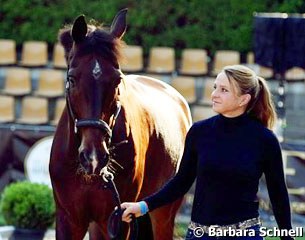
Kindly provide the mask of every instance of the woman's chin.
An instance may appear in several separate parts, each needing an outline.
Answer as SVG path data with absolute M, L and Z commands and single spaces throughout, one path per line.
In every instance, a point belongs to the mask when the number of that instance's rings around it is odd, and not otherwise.
M 215 107 L 215 103 L 214 105 L 213 103 L 212 110 L 217 113 L 221 113 L 221 111 L 216 105 Z

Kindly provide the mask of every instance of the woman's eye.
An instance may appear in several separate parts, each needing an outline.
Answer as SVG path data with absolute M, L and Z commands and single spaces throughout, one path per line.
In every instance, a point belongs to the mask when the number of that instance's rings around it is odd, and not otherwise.
M 221 92 L 228 92 L 228 90 L 224 88 L 220 89 L 223 91 Z

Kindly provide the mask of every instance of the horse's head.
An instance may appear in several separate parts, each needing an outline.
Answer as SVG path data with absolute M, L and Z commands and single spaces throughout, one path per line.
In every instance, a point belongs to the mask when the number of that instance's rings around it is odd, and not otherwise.
M 99 27 L 87 25 L 84 16 L 79 16 L 75 21 L 72 28 L 66 28 L 60 32 L 59 39 L 65 50 L 65 55 L 68 67 L 66 87 L 66 91 L 67 105 L 71 121 L 75 126 L 75 134 L 80 140 L 79 149 L 78 147 L 80 163 L 88 174 L 97 173 L 106 165 L 107 161 L 109 143 L 111 139 L 111 128 L 114 123 L 115 115 L 118 109 L 117 101 L 118 93 L 118 86 L 122 77 L 118 61 L 119 55 L 120 39 L 124 35 L 126 28 L 126 17 L 127 9 L 123 9 L 117 14 L 112 23 L 110 30 L 105 30 Z

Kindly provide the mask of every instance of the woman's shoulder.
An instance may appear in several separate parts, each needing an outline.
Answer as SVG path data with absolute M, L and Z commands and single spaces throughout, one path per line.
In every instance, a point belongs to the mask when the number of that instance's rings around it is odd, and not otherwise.
M 269 142 L 278 142 L 278 140 L 276 134 L 270 129 L 264 126 L 260 121 L 253 119 L 250 121 L 252 122 L 251 127 L 252 127 L 252 131 L 255 132 L 260 135 L 264 143 Z
M 275 145 L 279 145 L 279 141 L 278 138 L 275 133 L 271 130 L 267 128 L 265 128 L 264 134 L 264 138 L 267 143 L 270 144 L 274 145 L 275 143 Z
M 209 118 L 197 121 L 193 123 L 192 128 L 200 129 L 213 126 L 215 123 L 215 122 L 219 117 L 219 115 L 214 115 L 216 116 L 213 116 Z
M 217 121 L 218 115 L 214 116 L 209 118 L 194 122 L 192 126 L 191 127 L 190 131 L 191 135 L 198 135 L 202 136 L 206 134 L 208 134 L 212 131 L 213 127 Z
M 216 119 L 217 119 L 217 114 L 216 116 L 198 121 L 194 122 L 190 128 L 187 134 L 187 138 L 190 139 L 197 139 L 199 136 L 202 137 L 207 134 L 209 134 Z

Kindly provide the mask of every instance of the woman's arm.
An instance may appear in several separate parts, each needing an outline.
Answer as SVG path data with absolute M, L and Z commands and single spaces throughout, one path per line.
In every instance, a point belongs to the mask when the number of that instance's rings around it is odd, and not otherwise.
M 266 145 L 265 143 L 265 148 L 264 171 L 269 195 L 273 210 L 274 215 L 278 225 L 279 229 L 292 229 L 291 220 L 291 216 L 289 198 L 287 189 L 285 181 L 285 178 L 283 166 L 283 162 L 280 145 L 275 135 L 272 132 L 268 138 Z
M 141 204 L 145 203 L 147 206 L 147 210 L 151 211 L 157 208 L 170 203 L 179 198 L 183 196 L 189 189 L 194 181 L 196 177 L 197 163 L 197 156 L 195 148 L 195 125 L 193 125 L 188 132 L 186 137 L 183 155 L 181 161 L 177 174 L 172 178 L 157 192 L 148 197 L 144 198 L 142 202 L 132 203 L 123 203 L 122 206 L 125 210 L 122 217 L 124 221 L 129 221 L 130 218 L 128 216 L 133 213 L 136 216 L 141 216 Z M 142 209 L 144 209 L 143 206 L 145 205 L 142 205 Z

